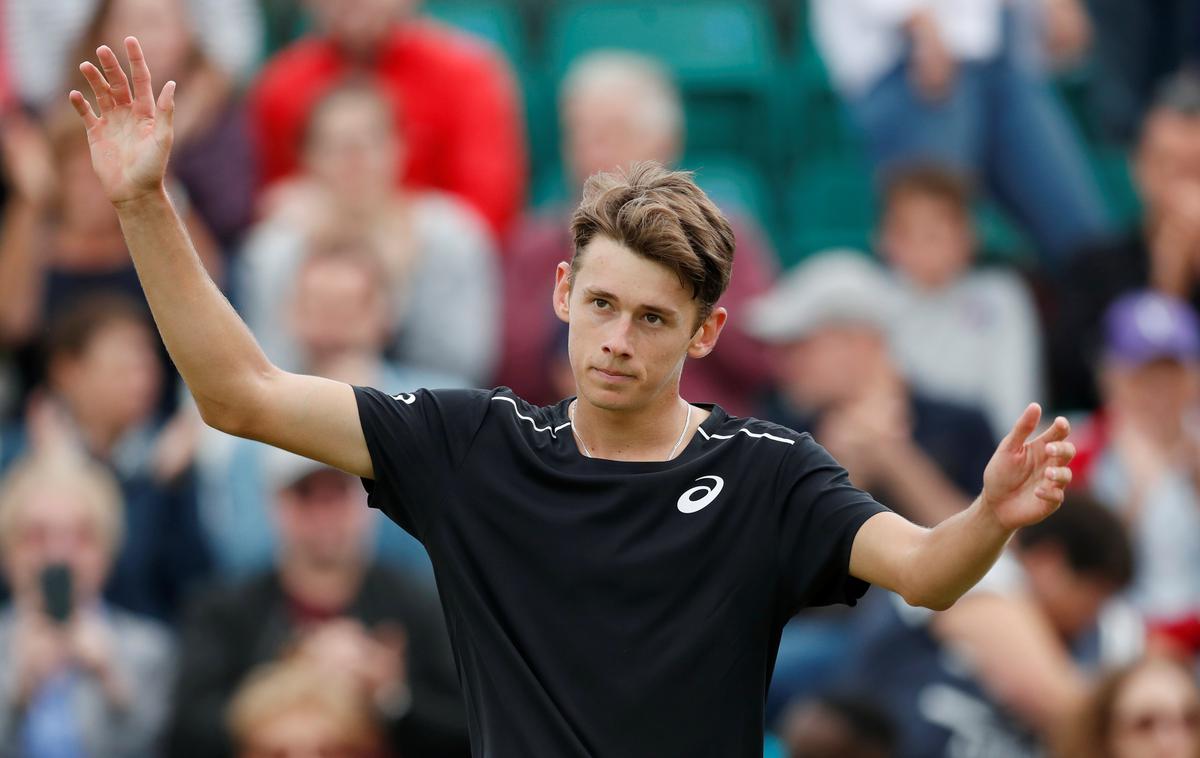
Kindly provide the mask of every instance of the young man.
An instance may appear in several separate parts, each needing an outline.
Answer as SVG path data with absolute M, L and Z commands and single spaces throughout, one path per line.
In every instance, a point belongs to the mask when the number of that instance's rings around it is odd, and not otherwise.
M 855 601 L 871 582 L 895 591 L 912 603 L 945 609 L 987 571 L 1017 527 L 1040 521 L 1061 504 L 1073 451 L 1065 418 L 1028 444 L 1041 412 L 1031 404 L 988 465 L 982 494 L 969 509 L 930 530 L 914 526 L 850 485 L 844 471 L 811 437 L 756 420 L 731 418 L 718 407 L 689 405 L 677 393 L 683 362 L 710 353 L 728 316 L 714 304 L 728 280 L 734 241 L 727 222 L 687 176 L 644 163 L 627 175 L 601 174 L 589 181 L 573 223 L 576 257 L 558 267 L 554 309 L 570 326 L 569 346 L 579 398 L 538 409 L 503 390 L 385 393 L 283 371 L 271 365 L 200 265 L 161 185 L 171 141 L 174 83 L 168 82 L 155 103 L 148 67 L 135 38 L 126 38 L 132 86 L 110 48 L 97 50 L 102 68 L 81 64 L 99 105 L 99 116 L 78 91 L 70 95 L 88 130 L 97 172 L 118 213 L 162 335 L 208 424 L 325 462 L 368 480 L 372 503 L 424 542 L 435 567 L 463 683 L 474 752 L 482 756 L 573 756 L 750 755 L 762 749 L 763 700 L 782 623 L 801 606 Z

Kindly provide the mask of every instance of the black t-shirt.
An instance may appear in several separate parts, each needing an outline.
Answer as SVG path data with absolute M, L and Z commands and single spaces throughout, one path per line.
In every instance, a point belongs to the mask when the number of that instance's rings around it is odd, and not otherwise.
M 367 484 L 371 503 L 423 542 L 432 558 L 462 682 L 474 755 L 487 757 L 652 756 L 756 756 L 762 753 L 764 699 L 784 622 L 801 607 L 857 601 L 868 585 L 848 575 L 850 549 L 859 526 L 885 508 L 851 485 L 844 470 L 811 437 L 760 420 L 730 417 L 716 406 L 681 454 L 670 462 L 623 462 L 583 457 L 572 438 L 566 401 L 547 407 L 530 406 L 506 389 L 426 391 L 393 395 L 356 387 L 358 407 L 376 478 Z

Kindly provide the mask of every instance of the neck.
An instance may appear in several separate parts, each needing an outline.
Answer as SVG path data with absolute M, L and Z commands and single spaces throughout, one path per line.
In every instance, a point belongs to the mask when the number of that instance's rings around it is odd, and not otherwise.
M 359 589 L 366 566 L 360 561 L 322 563 L 284 552 L 279 569 L 280 581 L 287 594 L 307 604 L 323 608 L 341 608 L 349 605 Z
M 677 386 L 648 406 L 632 410 L 610 410 L 593 405 L 581 397 L 574 403 L 573 428 L 582 453 L 591 457 L 628 461 L 659 461 L 669 459 L 673 446 L 679 443 L 673 454 L 685 448 L 691 435 L 707 415 L 706 411 L 692 407 L 690 421 L 688 417 L 690 406 L 680 397 Z

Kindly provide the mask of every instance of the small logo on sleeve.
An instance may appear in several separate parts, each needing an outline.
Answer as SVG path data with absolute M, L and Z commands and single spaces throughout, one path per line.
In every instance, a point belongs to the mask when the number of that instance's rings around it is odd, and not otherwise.
M 687 514 L 694 513 L 704 508 L 714 501 L 723 489 L 724 483 L 723 479 L 718 476 L 709 475 L 697 478 L 695 482 L 701 482 L 705 480 L 711 480 L 713 485 L 699 484 L 689 489 L 680 496 L 677 502 L 677 507 L 680 512 Z
M 390 396 L 396 400 L 410 405 L 414 403 L 416 399 L 415 395 L 411 393 L 400 393 Z

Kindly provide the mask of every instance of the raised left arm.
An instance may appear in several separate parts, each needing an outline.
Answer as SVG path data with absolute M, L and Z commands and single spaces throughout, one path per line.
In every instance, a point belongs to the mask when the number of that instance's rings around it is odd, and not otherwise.
M 850 573 L 858 578 L 898 593 L 909 603 L 941 611 L 949 607 L 988 572 L 1017 528 L 1042 521 L 1061 505 L 1072 474 L 1067 466 L 1075 452 L 1073 444 L 1067 441 L 1070 425 L 1060 416 L 1044 433 L 1029 441 L 1041 416 L 1040 406 L 1031 403 L 1001 443 L 985 470 L 983 493 L 964 511 L 949 518 L 930 529 L 922 528 L 893 513 L 880 514 L 867 521 L 858 532 L 851 552 Z

